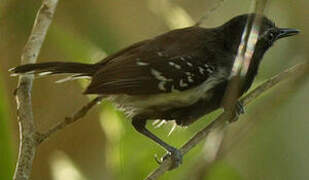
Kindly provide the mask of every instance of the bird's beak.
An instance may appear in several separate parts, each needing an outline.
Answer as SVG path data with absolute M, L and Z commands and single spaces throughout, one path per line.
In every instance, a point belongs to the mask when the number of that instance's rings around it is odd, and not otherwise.
M 278 33 L 277 39 L 278 39 L 291 36 L 298 34 L 300 31 L 296 29 L 288 28 L 280 28 L 279 31 L 279 35 Z

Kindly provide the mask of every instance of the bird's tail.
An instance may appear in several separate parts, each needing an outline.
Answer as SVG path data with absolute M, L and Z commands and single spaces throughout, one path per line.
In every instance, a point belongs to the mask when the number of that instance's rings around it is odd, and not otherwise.
M 44 63 L 26 64 L 8 70 L 12 72 L 12 76 L 15 76 L 21 74 L 32 74 L 40 76 L 52 75 L 57 74 L 69 74 L 70 76 L 64 79 L 57 81 L 59 83 L 70 80 L 78 79 L 83 78 L 89 78 L 93 76 L 94 74 L 98 69 L 98 64 L 86 64 L 82 63 L 62 62 L 48 62 Z

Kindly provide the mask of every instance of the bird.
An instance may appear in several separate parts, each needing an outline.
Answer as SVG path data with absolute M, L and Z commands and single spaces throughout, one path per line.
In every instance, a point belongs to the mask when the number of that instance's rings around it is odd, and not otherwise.
M 94 64 L 89 64 L 70 62 L 46 62 L 21 65 L 11 69 L 12 75 L 31 74 L 38 76 L 43 76 L 59 74 L 68 74 L 67 78 L 57 81 L 62 82 L 82 78 L 90 79 L 90 83 L 84 92 L 85 95 L 94 94 L 110 101 L 127 115 L 136 131 L 151 139 L 165 149 L 172 158 L 176 168 L 182 161 L 182 155 L 179 149 L 165 142 L 146 128 L 146 121 L 151 120 L 174 120 L 178 126 L 187 126 L 204 116 L 217 109 L 222 107 L 222 100 L 229 81 L 232 69 L 244 29 L 246 25 L 248 18 L 257 16 L 257 14 L 243 14 L 232 18 L 222 25 L 212 28 L 205 28 L 198 25 L 172 30 L 157 36 L 133 44 L 113 54 Z M 298 34 L 300 30 L 289 28 L 278 28 L 275 23 L 266 17 L 262 15 L 259 35 L 254 53 L 242 86 L 240 90 L 239 97 L 250 88 L 258 72 L 259 66 L 265 52 L 279 39 Z M 237 103 L 241 109 L 241 104 Z

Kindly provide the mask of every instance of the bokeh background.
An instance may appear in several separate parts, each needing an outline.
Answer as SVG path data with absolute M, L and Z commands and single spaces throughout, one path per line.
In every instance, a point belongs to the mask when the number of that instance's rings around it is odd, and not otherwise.
M 308 71 L 301 76 L 282 83 L 268 92 L 246 108 L 246 113 L 235 123 L 228 128 L 218 159 L 203 171 L 200 179 L 215 180 L 309 180 L 309 121 L 309 88 Z M 217 4 L 217 0 L 90 0 L 76 0 L 68 1 L 60 0 L 53 22 L 49 30 L 38 60 L 39 62 L 52 61 L 68 61 L 92 63 L 100 60 L 107 55 L 138 41 L 149 38 L 178 27 L 182 27 L 197 21 Z M 105 102 L 91 111 L 86 117 L 69 127 L 57 133 L 39 147 L 34 163 L 32 175 L 32 180 L 101 180 L 142 179 L 157 166 L 153 155 L 164 156 L 164 151 L 155 144 L 135 132 L 128 119 L 114 109 L 109 102 Z M 21 53 L 32 27 L 37 11 L 42 2 L 38 0 L 0 0 L 0 179 L 11 179 L 16 161 L 18 149 L 18 130 L 16 118 L 16 106 L 12 92 L 16 86 L 17 78 L 10 77 L 7 69 L 19 65 Z M 309 41 L 309 0 L 270 0 L 265 13 L 281 27 L 294 27 L 302 30 L 300 35 L 282 40 L 269 50 L 264 59 L 255 86 L 275 74 L 299 62 L 308 61 L 309 55 L 308 47 Z M 86 83 L 77 81 L 60 84 L 55 84 L 56 77 L 35 80 L 33 92 L 33 106 L 36 125 L 40 131 L 44 131 L 75 111 L 90 99 L 80 94 Z M 227 0 L 203 22 L 202 27 L 211 27 L 220 25 L 232 17 L 249 11 L 251 0 Z M 173 125 L 168 124 L 160 128 L 148 127 L 168 142 L 178 147 L 202 127 L 215 117 L 215 112 L 187 128 L 177 128 L 170 136 L 166 136 Z M 207 156 L 203 151 L 203 142 L 184 157 L 184 164 L 176 170 L 167 173 L 160 179 L 193 179 L 195 169 L 202 158 Z

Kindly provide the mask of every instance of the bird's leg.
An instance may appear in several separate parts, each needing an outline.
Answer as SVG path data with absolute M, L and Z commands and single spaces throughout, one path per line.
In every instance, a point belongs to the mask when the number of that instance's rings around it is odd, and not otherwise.
M 137 131 L 142 134 L 151 139 L 162 147 L 166 150 L 168 151 L 168 155 L 163 157 L 164 160 L 167 156 L 171 156 L 173 163 L 171 167 L 170 166 L 170 170 L 175 168 L 179 166 L 182 162 L 182 153 L 176 148 L 168 144 L 155 135 L 146 128 L 146 119 L 135 117 L 134 117 L 132 121 L 132 124 Z

